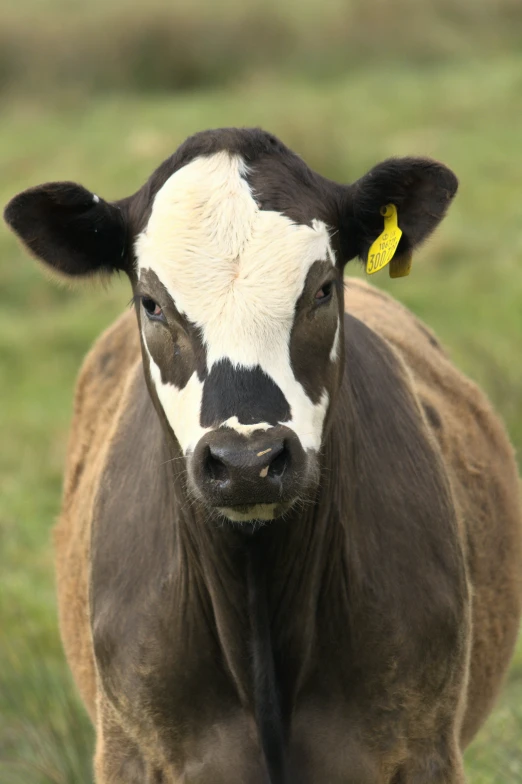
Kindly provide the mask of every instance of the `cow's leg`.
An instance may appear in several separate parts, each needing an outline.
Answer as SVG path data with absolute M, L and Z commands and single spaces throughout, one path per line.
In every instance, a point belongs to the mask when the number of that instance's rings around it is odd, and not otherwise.
M 466 779 L 461 751 L 455 742 L 452 748 L 442 753 L 440 749 L 429 753 L 421 753 L 404 764 L 393 779 L 391 784 L 466 784 Z
M 94 762 L 95 784 L 143 784 L 148 781 L 146 766 L 137 746 L 120 725 L 115 715 L 107 705 L 103 705 L 102 709 L 98 711 L 96 751 Z

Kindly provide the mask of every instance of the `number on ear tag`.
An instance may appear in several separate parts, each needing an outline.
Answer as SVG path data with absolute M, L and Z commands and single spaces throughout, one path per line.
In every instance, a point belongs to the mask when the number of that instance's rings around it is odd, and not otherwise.
M 381 214 L 384 218 L 384 230 L 374 242 L 371 246 L 368 255 L 366 270 L 367 274 L 373 274 L 384 268 L 392 259 L 396 251 L 400 239 L 402 235 L 402 231 L 398 226 L 398 219 L 396 206 L 391 203 L 380 209 Z

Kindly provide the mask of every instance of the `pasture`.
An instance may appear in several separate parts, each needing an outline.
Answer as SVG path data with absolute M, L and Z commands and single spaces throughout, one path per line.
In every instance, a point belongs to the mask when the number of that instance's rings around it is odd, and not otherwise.
M 399 60 L 332 70 L 320 79 L 295 70 L 281 78 L 263 68 L 230 82 L 176 93 L 156 92 L 63 93 L 50 100 L 33 93 L 5 96 L 0 125 L 0 203 L 24 188 L 51 179 L 75 179 L 109 199 L 124 196 L 138 188 L 156 165 L 194 130 L 225 125 L 260 125 L 278 135 L 319 172 L 345 182 L 358 178 L 374 163 L 390 155 L 428 154 L 450 165 L 461 179 L 460 192 L 442 227 L 414 259 L 411 277 L 392 281 L 384 270 L 371 281 L 391 292 L 434 328 L 460 367 L 484 387 L 502 415 L 520 457 L 522 451 L 522 222 L 520 132 L 522 117 L 522 57 L 514 47 L 501 56 L 417 61 L 415 68 Z M 59 641 L 54 593 L 51 529 L 59 508 L 61 478 L 75 377 L 82 359 L 95 337 L 127 306 L 130 290 L 123 279 L 106 286 L 91 283 L 73 288 L 56 285 L 30 260 L 2 225 L 0 229 L 0 400 L 0 779 L 4 784 L 89 784 L 93 734 L 69 679 Z M 465 757 L 472 784 L 513 784 L 522 781 L 522 641 L 497 708 Z M 346 273 L 363 275 L 354 261 Z

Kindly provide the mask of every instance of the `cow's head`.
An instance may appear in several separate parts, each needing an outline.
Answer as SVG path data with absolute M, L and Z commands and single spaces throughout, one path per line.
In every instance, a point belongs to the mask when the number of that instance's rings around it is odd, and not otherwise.
M 278 516 L 317 485 L 320 453 L 343 372 L 343 265 L 351 258 L 365 255 L 383 227 L 381 206 L 395 203 L 403 233 L 397 253 L 406 255 L 437 226 L 457 188 L 456 178 L 444 165 L 425 159 L 392 159 L 380 164 L 352 185 L 339 185 L 312 172 L 301 159 L 272 136 L 256 129 L 224 129 L 194 135 L 158 168 L 136 195 L 112 203 L 73 183 L 49 183 L 21 193 L 6 207 L 5 218 L 35 255 L 65 275 L 83 276 L 123 269 L 133 285 L 148 387 L 170 438 L 186 459 L 191 490 L 206 504 L 233 520 L 270 519 Z

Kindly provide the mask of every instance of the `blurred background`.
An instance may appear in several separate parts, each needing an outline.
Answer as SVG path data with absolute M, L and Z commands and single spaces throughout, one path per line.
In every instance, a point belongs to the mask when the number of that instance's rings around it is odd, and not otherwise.
M 457 200 L 435 237 L 416 255 L 411 277 L 390 282 L 385 270 L 371 281 L 389 290 L 436 330 L 459 366 L 484 387 L 504 418 L 519 455 L 522 451 L 522 8 L 521 0 L 285 0 L 194 0 L 130 2 L 123 0 L 2 0 L 0 11 L 0 204 L 23 188 L 53 179 L 77 180 L 109 199 L 131 194 L 189 133 L 221 125 L 259 125 L 277 134 L 319 172 L 340 181 L 351 181 L 387 155 L 433 155 L 454 169 L 462 181 Z M 59 509 L 62 470 L 75 380 L 82 358 L 97 335 L 127 306 L 131 291 L 124 280 L 115 280 L 109 288 L 91 285 L 68 289 L 51 282 L 1 225 L 0 234 L 0 777 L 1 784 L 88 784 L 91 780 L 92 731 L 71 683 L 59 642 L 54 592 L 51 530 Z M 465 756 L 472 784 L 522 783 L 522 648 L 521 644 L 496 711 Z M 346 273 L 363 275 L 353 261 Z

